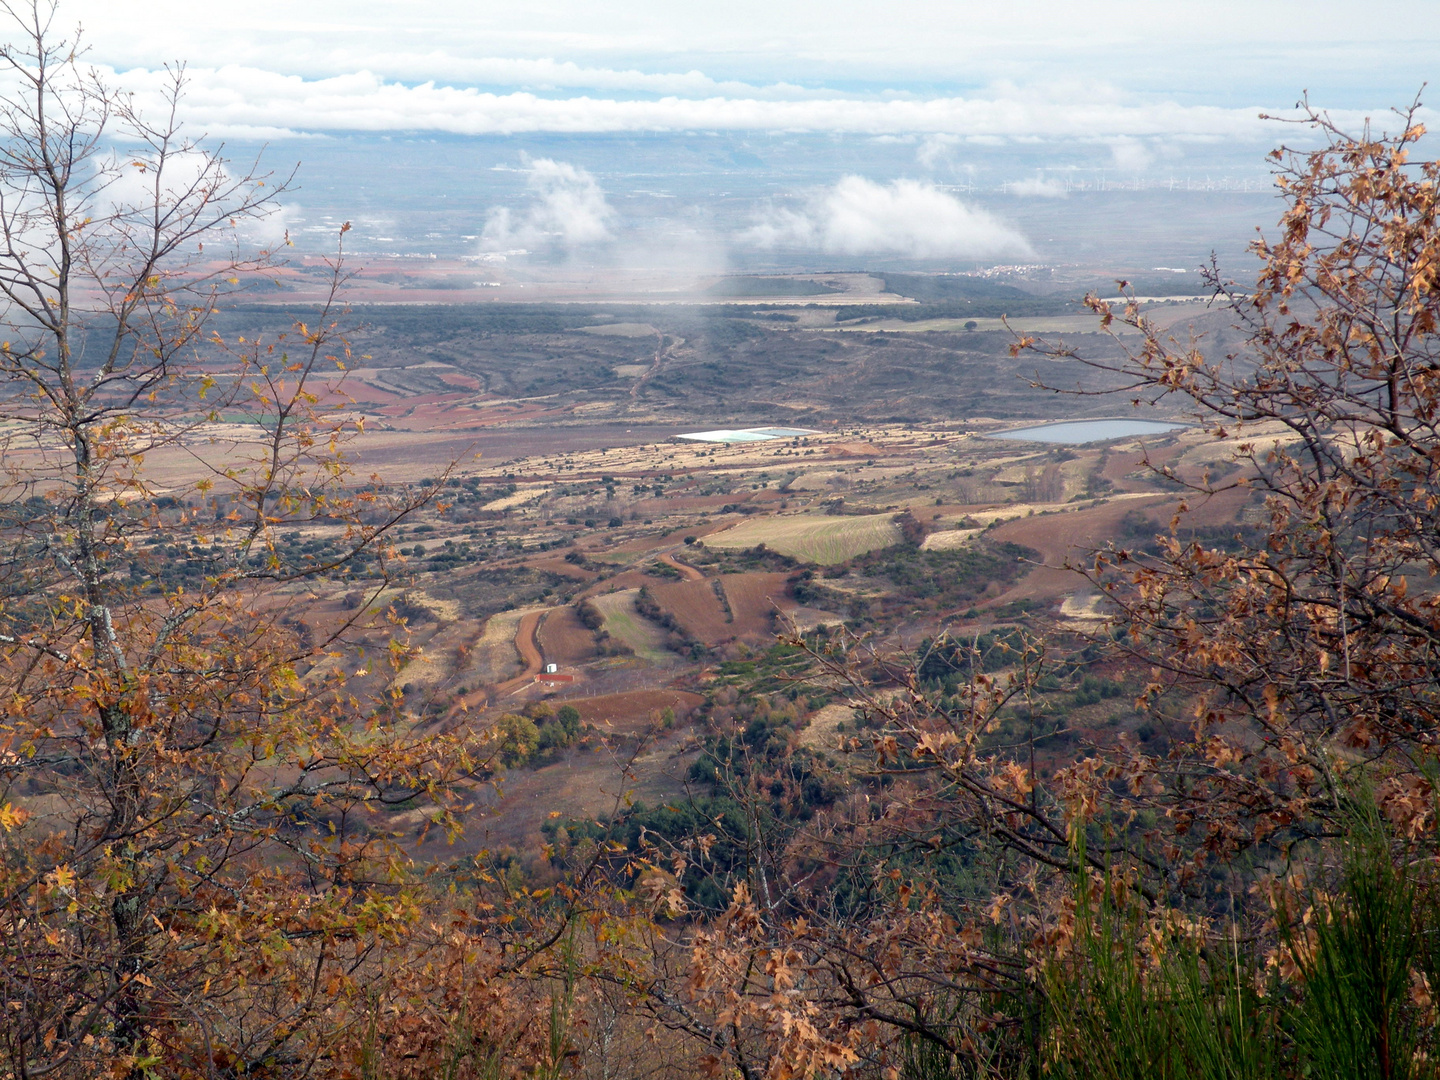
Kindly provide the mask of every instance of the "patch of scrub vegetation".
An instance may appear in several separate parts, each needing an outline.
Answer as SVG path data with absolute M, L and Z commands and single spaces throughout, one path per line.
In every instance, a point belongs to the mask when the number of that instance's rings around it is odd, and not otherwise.
M 966 547 L 926 551 L 911 544 L 900 544 L 861 555 L 845 565 L 830 567 L 821 578 L 807 570 L 792 584 L 792 595 L 802 604 L 844 612 L 856 620 L 875 620 L 921 608 L 946 613 L 967 607 L 990 594 L 998 595 L 1026 574 L 1039 554 L 1014 543 L 981 542 Z

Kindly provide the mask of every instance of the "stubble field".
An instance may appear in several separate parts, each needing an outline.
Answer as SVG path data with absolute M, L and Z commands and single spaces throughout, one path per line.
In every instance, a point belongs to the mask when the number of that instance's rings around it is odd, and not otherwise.
M 804 562 L 822 565 L 839 563 L 860 554 L 892 545 L 900 540 L 900 531 L 894 522 L 894 515 L 886 513 L 851 517 L 827 517 L 812 515 L 779 516 L 747 521 L 707 538 L 707 546 L 723 550 L 736 550 L 762 545 L 771 550 Z

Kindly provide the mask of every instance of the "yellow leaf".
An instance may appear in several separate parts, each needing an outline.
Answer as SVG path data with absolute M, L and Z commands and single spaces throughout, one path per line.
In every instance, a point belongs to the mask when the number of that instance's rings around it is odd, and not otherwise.
M 19 826 L 28 818 L 29 814 L 22 809 L 16 808 L 8 802 L 0 810 L 0 827 L 7 831 L 11 831 Z

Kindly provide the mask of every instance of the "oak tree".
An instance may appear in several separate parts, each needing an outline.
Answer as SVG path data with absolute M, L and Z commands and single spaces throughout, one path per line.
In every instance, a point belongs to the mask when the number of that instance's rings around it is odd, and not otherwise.
M 484 765 L 469 735 L 416 735 L 399 696 L 362 694 L 347 684 L 345 635 L 356 630 L 386 582 L 386 530 L 425 499 L 354 474 L 346 443 L 358 425 L 341 407 L 348 355 L 339 328 L 342 263 L 333 261 L 331 298 L 276 340 L 221 339 L 211 318 L 225 298 L 273 266 L 285 242 L 273 219 L 287 180 L 227 159 L 186 135 L 179 121 L 185 70 L 172 67 L 162 114 L 147 115 L 85 65 L 79 39 L 58 33 L 52 5 L 4 5 L 18 40 L 0 50 L 0 435 L 5 489 L 0 506 L 0 1057 L 4 1076 L 301 1074 L 333 1060 L 385 949 L 418 925 L 417 886 L 374 810 L 403 802 L 423 807 L 444 828 L 458 787 Z M 306 617 L 314 599 L 360 566 L 366 602 L 329 620 Z M 400 634 L 364 663 L 383 692 L 386 656 L 404 657 Z M 286 543 L 302 525 L 324 544 Z M 268 228 L 276 242 L 252 251 Z

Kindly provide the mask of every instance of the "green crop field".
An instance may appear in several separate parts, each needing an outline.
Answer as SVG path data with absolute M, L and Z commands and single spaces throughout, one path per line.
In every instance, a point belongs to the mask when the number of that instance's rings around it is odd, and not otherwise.
M 628 645 L 636 656 L 656 664 L 664 665 L 674 662 L 675 656 L 664 648 L 664 635 L 661 629 L 639 615 L 634 603 L 638 590 L 633 589 L 594 597 L 592 601 L 604 617 L 604 629 L 616 639 Z
M 718 549 L 743 549 L 763 544 L 769 549 L 802 561 L 824 565 L 842 562 L 857 555 L 900 542 L 901 534 L 889 513 L 854 517 L 838 517 L 802 515 L 747 520 L 736 527 L 704 538 L 706 545 Z

